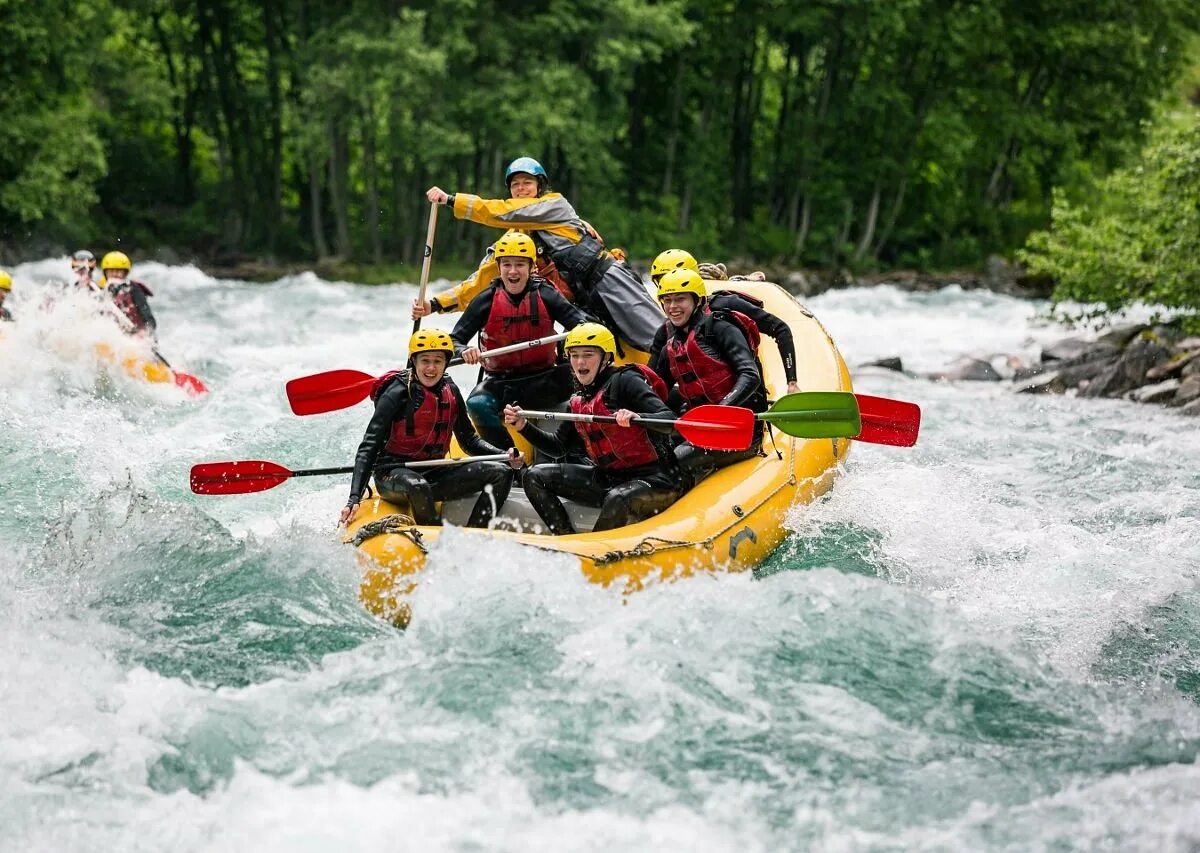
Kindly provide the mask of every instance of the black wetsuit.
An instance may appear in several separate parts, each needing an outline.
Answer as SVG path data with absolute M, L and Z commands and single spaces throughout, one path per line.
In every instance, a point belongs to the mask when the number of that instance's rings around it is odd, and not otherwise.
M 656 335 L 651 351 L 650 366 L 674 392 L 676 383 L 666 350 L 668 328 L 675 339 L 684 340 L 695 326 L 702 324 L 697 334 L 697 343 L 710 357 L 721 360 L 731 367 L 736 374 L 734 385 L 722 399 L 706 402 L 745 407 L 761 413 L 767 409 L 765 388 L 755 354 L 751 350 L 738 323 L 722 311 L 706 314 L 699 306 L 683 328 L 666 323 Z M 683 441 L 674 449 L 677 461 L 697 483 L 719 468 L 760 455 L 763 435 L 762 422 L 756 422 L 751 446 L 743 451 L 705 450 Z M 689 406 L 682 400 L 679 406 L 681 413 Z
M 760 332 L 775 341 L 783 363 L 785 378 L 789 384 L 797 381 L 796 355 L 793 336 L 790 328 L 786 322 L 776 315 L 767 311 L 760 305 L 736 292 L 728 291 L 720 291 L 709 298 L 709 305 L 713 311 L 737 311 L 754 320 Z
M 511 436 L 503 424 L 501 414 L 505 404 L 515 404 L 528 409 L 549 409 L 560 405 L 571 395 L 572 381 L 569 366 L 563 362 L 552 367 L 531 372 L 481 370 L 483 378 L 468 395 L 467 405 L 471 418 L 482 438 L 504 450 L 513 446 Z M 514 305 L 518 304 L 531 289 L 536 289 L 542 306 L 550 318 L 566 331 L 588 320 L 588 316 L 566 300 L 555 288 L 542 278 L 533 275 L 522 293 L 516 296 L 504 292 Z M 451 333 L 457 356 L 486 325 L 493 305 L 495 290 L 504 288 L 499 278 L 469 303 Z
M 629 429 L 644 429 L 659 456 L 657 462 L 633 468 L 613 470 L 590 464 L 559 462 L 536 465 L 524 472 L 523 487 L 533 506 L 553 534 L 575 533 L 575 529 L 559 497 L 563 497 L 601 510 L 593 529 L 599 531 L 619 527 L 660 513 L 676 501 L 690 487 L 690 481 L 675 463 L 671 451 L 670 426 L 658 425 L 639 426 L 636 421 Z M 604 387 L 603 401 L 611 412 L 626 409 L 652 417 L 673 418 L 674 414 L 654 392 L 644 378 L 634 369 L 610 369 L 602 370 L 595 380 Z M 563 422 L 554 433 L 547 433 L 529 423 L 520 432 L 538 450 L 555 457 L 586 456 L 586 447 L 574 422 Z M 578 392 L 589 398 L 595 394 L 594 384 Z
M 407 501 L 417 524 L 434 525 L 442 523 L 434 502 L 479 494 L 467 524 L 472 527 L 486 527 L 509 494 L 514 472 L 506 463 L 481 461 L 428 469 L 408 469 L 400 464 L 412 460 L 390 455 L 385 449 L 395 423 L 404 419 L 409 411 L 419 409 L 425 393 L 440 393 L 441 383 L 428 391 L 417 380 L 407 381 L 407 374 L 401 374 L 378 395 L 373 414 L 357 452 L 350 494 L 352 504 L 360 500 L 372 475 L 381 497 L 392 502 Z M 461 393 L 450 377 L 446 376 L 441 381 L 449 384 L 458 405 L 452 429 L 464 451 L 473 456 L 505 452 L 481 439 L 471 425 Z
M 4 297 L 0 297 L 0 321 L 9 322 L 13 322 L 13 317 L 10 311 L 3 304 L 5 300 Z

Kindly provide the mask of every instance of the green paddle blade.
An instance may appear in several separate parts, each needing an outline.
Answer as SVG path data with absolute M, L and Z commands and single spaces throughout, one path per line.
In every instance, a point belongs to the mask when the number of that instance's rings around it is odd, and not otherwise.
M 853 438 L 861 432 L 862 427 L 859 406 L 853 394 L 848 392 L 800 392 L 782 397 L 765 413 L 761 413 L 757 417 L 772 424 L 785 434 L 801 438 Z

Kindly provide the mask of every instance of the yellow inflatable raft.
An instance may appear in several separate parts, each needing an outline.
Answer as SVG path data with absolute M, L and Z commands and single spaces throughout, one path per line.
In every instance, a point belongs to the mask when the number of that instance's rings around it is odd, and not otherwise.
M 508 539 L 546 550 L 577 555 L 582 573 L 589 581 L 631 592 L 653 583 L 704 571 L 741 571 L 758 565 L 784 540 L 783 518 L 792 503 L 812 501 L 831 487 L 836 467 L 849 450 L 849 439 L 796 439 L 775 431 L 764 443 L 764 456 L 727 467 L 708 478 L 660 515 L 622 528 L 555 537 L 534 532 L 537 518 L 517 487 L 500 513 L 515 518 L 506 525 L 520 530 L 466 530 L 467 535 Z M 345 538 L 357 546 L 366 567 L 360 593 L 367 608 L 403 627 L 412 615 L 407 596 L 413 591 L 429 550 L 436 547 L 441 527 L 417 526 L 395 506 L 377 498 L 364 502 Z M 796 348 L 799 387 L 806 391 L 852 391 L 850 376 L 838 349 L 821 324 L 787 292 L 770 282 L 709 282 L 709 290 L 733 289 L 762 301 L 765 309 L 785 320 L 792 329 Z M 786 382 L 774 340 L 764 336 L 759 351 L 771 400 L 786 394 Z M 579 529 L 589 529 L 597 511 L 566 503 Z M 448 503 L 443 512 L 450 523 L 467 514 Z M 474 500 L 455 502 L 468 509 Z

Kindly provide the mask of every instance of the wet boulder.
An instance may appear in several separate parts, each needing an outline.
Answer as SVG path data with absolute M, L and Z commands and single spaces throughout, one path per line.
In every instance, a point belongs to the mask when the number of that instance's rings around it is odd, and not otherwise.
M 1086 388 L 1081 389 L 1081 397 L 1119 397 L 1144 384 L 1147 371 L 1167 361 L 1171 354 L 1169 349 L 1157 341 L 1143 335 L 1132 340 L 1118 359 L 1089 382 Z
M 969 356 L 965 356 L 958 359 L 943 370 L 927 374 L 927 378 L 937 381 L 998 381 L 1002 378 L 989 361 Z
M 1129 392 L 1129 399 L 1139 403 L 1163 403 L 1173 398 L 1181 385 L 1181 381 L 1176 378 L 1170 378 L 1157 383 L 1142 386 Z
M 1170 405 L 1177 406 L 1184 406 L 1196 400 L 1200 399 L 1200 373 L 1194 373 L 1182 379 L 1173 397 L 1169 402 Z
M 873 367 L 877 367 L 898 372 L 904 372 L 901 356 L 894 357 L 888 357 L 865 363 L 860 365 L 860 368 Z

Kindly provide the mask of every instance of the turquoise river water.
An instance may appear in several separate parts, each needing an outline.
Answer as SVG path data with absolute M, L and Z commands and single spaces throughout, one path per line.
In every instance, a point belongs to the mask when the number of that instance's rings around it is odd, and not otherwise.
M 197 497 L 187 490 L 187 468 L 201 460 L 266 457 L 294 468 L 349 464 L 367 418 L 367 406 L 309 419 L 290 416 L 282 388 L 286 378 L 338 367 L 377 371 L 394 365 L 406 342 L 412 286 L 364 287 L 303 276 L 261 286 L 213 279 L 190 267 L 138 268 L 155 292 L 162 353 L 206 379 L 214 393 L 194 402 L 175 389 L 105 378 L 88 352 L 112 331 L 69 300 L 46 310 L 36 282 L 64 271 L 63 259 L 17 267 L 16 309 L 25 318 L 0 344 L 0 850 L 733 850 L 1197 850 L 1200 838 L 1200 430 L 1172 412 L 1129 403 L 1015 395 L 999 383 L 939 384 L 872 369 L 855 371 L 857 390 L 919 402 L 925 417 L 917 448 L 856 446 L 835 489 L 818 504 L 793 510 L 787 543 L 759 572 L 689 579 L 628 598 L 587 584 L 567 560 L 500 544 L 484 553 L 451 530 L 434 554 L 411 629 L 402 633 L 370 617 L 357 602 L 357 561 L 332 535 L 348 478 L 300 479 L 255 496 Z M 829 293 L 808 301 L 853 364 L 898 354 L 912 371 L 935 370 L 962 353 L 1032 355 L 1065 332 L 1038 319 L 1044 306 L 980 292 L 906 293 L 887 287 Z

